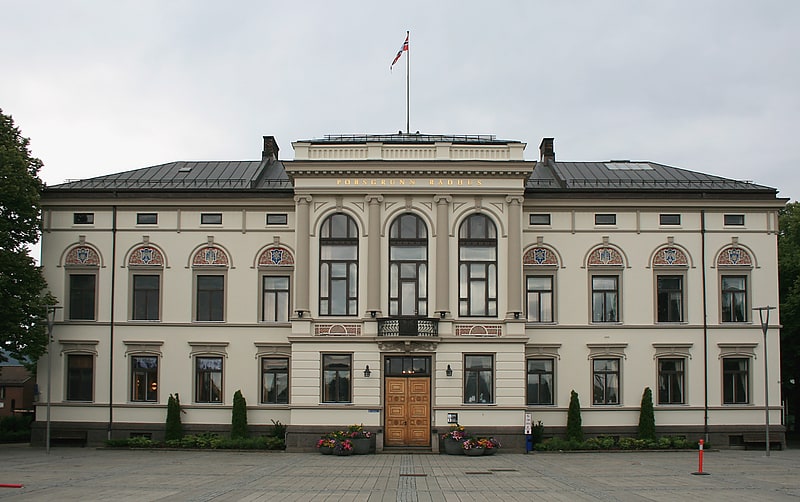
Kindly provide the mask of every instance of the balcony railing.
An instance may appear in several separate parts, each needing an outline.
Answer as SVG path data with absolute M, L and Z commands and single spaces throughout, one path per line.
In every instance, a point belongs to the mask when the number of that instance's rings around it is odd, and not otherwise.
M 394 336 L 411 337 L 433 337 L 438 336 L 438 319 L 426 318 L 387 318 L 378 320 L 378 336 L 385 336 L 390 337 Z

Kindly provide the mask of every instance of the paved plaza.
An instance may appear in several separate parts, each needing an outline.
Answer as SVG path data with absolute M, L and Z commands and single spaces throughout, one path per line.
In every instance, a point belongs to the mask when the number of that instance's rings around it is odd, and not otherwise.
M 53 501 L 79 500 L 148 501 L 165 500 L 198 501 L 517 501 L 545 500 L 568 501 L 661 501 L 692 500 L 705 501 L 800 500 L 800 450 L 775 451 L 767 458 L 762 451 L 705 451 L 704 476 L 690 474 L 698 470 L 698 452 L 659 452 L 499 454 L 487 457 L 473 457 L 426 454 L 388 454 L 342 457 L 305 453 L 206 451 L 161 451 L 78 448 L 52 448 L 48 456 L 44 449 L 20 445 L 0 445 L 0 484 L 23 484 L 22 488 L 0 487 L 0 500 Z

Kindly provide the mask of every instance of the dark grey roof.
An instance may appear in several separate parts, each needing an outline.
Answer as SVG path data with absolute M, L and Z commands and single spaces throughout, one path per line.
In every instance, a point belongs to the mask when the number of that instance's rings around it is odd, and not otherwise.
M 302 142 L 317 143 L 342 144 L 376 142 L 409 144 L 410 143 L 426 143 L 445 142 L 459 144 L 518 144 L 522 142 L 514 140 L 499 140 L 493 135 L 446 135 L 399 132 L 395 134 L 371 135 L 372 134 L 339 135 L 326 135 L 322 138 L 306 140 L 301 140 Z
M 219 191 L 248 189 L 261 190 L 291 190 L 292 186 L 280 161 L 179 161 L 98 177 L 81 180 L 70 181 L 47 188 L 50 190 L 130 191 Z
M 532 171 L 526 185 L 527 193 L 541 192 L 570 194 L 589 193 L 597 194 L 612 193 L 646 194 L 655 191 L 681 193 L 751 194 L 755 196 L 775 198 L 776 189 L 744 181 L 740 181 L 645 161 L 567 162 L 548 160 L 544 162 L 529 162 Z M 294 187 L 286 173 L 284 163 L 265 153 L 261 160 L 245 161 L 180 161 L 82 180 L 71 181 L 46 188 L 46 192 L 162 192 L 210 192 L 257 193 L 268 192 L 290 196 Z M 477 144 L 520 143 L 516 141 L 497 140 L 491 135 L 464 136 L 397 133 L 386 135 L 327 135 L 323 139 L 307 140 L 316 143 L 361 143 L 372 141 L 403 143 L 430 143 L 440 141 Z
M 617 192 L 634 191 L 638 192 L 659 191 L 670 191 L 689 192 L 696 191 L 727 192 L 727 191 L 777 194 L 776 189 L 744 181 L 730 179 L 646 161 L 569 162 L 550 161 L 537 163 L 527 183 L 527 191 L 559 191 L 568 192 L 585 191 L 596 192 L 600 191 Z

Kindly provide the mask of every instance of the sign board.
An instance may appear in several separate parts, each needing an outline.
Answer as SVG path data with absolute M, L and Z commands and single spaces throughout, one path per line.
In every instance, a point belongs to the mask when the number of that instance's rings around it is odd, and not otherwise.
M 448 413 L 447 416 L 447 423 L 450 424 L 457 424 L 458 422 L 458 414 L 456 413 Z
M 532 418 L 530 413 L 525 413 L 524 426 L 526 435 L 532 433 Z

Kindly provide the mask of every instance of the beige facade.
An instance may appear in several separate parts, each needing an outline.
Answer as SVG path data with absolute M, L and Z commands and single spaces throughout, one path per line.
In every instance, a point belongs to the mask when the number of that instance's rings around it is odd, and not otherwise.
M 528 182 L 532 172 L 547 165 L 547 141 L 540 162 L 523 161 L 524 143 L 440 138 L 426 142 L 368 137 L 294 142 L 295 160 L 281 162 L 292 183 L 288 191 L 148 189 L 105 191 L 101 189 L 48 190 L 45 194 L 42 260 L 49 287 L 61 303 L 54 330 L 51 401 L 54 430 L 88 430 L 90 442 L 137 433 L 162 434 L 168 396 L 179 393 L 188 430 L 227 430 L 234 391 L 241 390 L 248 403 L 248 421 L 255 432 L 275 420 L 289 425 L 289 449 L 309 450 L 320 433 L 357 422 L 378 433 L 377 449 L 408 445 L 438 450 L 438 437 L 455 413 L 463 426 L 501 436 L 510 449 L 524 449 L 524 414 L 544 423 L 547 435 L 562 434 L 572 389 L 581 396 L 583 428 L 590 434 L 634 434 L 644 387 L 653 389 L 659 434 L 709 435 L 716 446 L 738 445 L 746 431 L 764 430 L 764 341 L 755 306 L 777 305 L 777 212 L 785 202 L 772 194 L 699 196 L 692 190 L 537 190 Z M 782 441 L 779 380 L 779 314 L 772 311 L 768 338 L 770 423 Z M 403 216 L 415 235 L 392 232 Z M 47 360 L 40 361 L 39 388 L 44 389 Z M 38 417 L 48 396 L 42 391 Z

